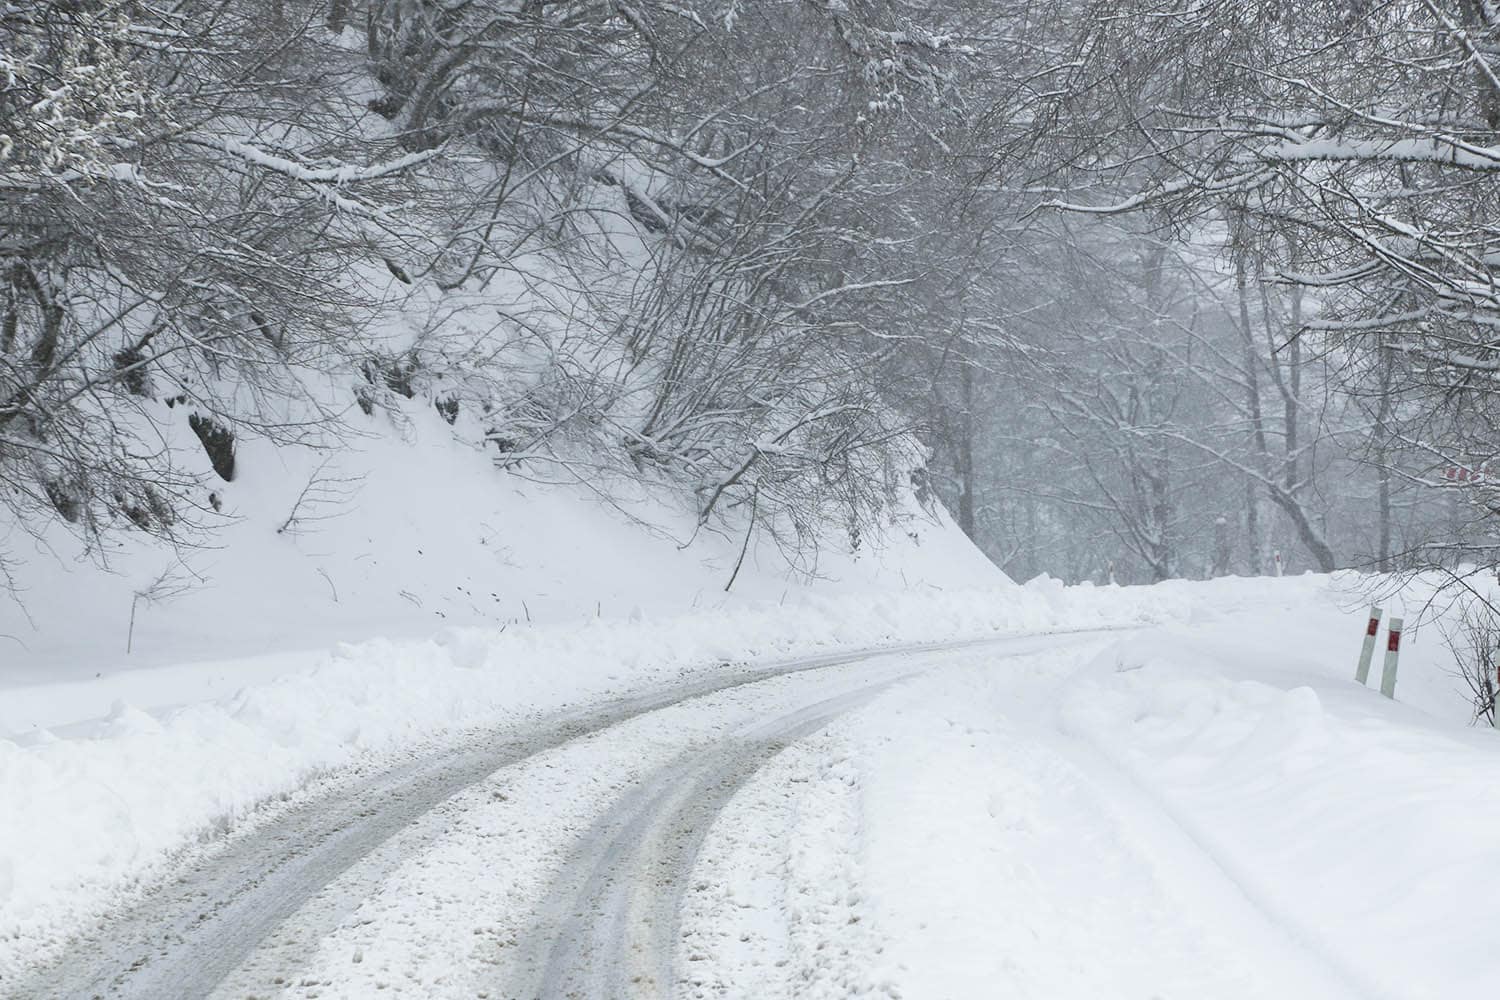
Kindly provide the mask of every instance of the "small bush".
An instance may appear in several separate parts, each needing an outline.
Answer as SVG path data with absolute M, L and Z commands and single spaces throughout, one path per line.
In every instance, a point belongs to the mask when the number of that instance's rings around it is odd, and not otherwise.
M 1488 601 L 1475 597 L 1462 607 L 1456 624 L 1445 629 L 1447 643 L 1455 658 L 1461 676 L 1471 692 L 1475 721 L 1487 721 L 1494 725 L 1497 709 L 1497 695 L 1500 689 L 1500 618 L 1500 610 Z
M 417 371 L 417 364 L 412 359 L 371 357 L 367 359 L 362 367 L 362 372 L 367 382 L 374 385 L 383 383 L 388 390 L 410 399 L 415 397 L 415 391 L 413 381 Z
M 118 381 L 130 394 L 145 397 L 150 395 L 147 367 L 144 363 L 146 356 L 140 348 L 130 347 L 121 350 L 113 355 L 112 361 L 115 369 L 119 374 Z
M 210 417 L 205 417 L 195 413 L 189 417 L 189 425 L 201 442 L 215 472 L 226 482 L 233 480 L 235 473 L 235 441 L 233 433 L 221 423 Z
M 116 490 L 113 496 L 116 508 L 122 513 L 138 528 L 144 531 L 150 531 L 154 524 L 151 514 L 144 504 L 135 502 L 132 498 Z
M 149 485 L 141 488 L 139 492 L 117 490 L 113 493 L 114 507 L 139 529 L 149 532 L 158 532 L 170 527 L 176 520 L 176 513 L 169 502 L 155 489 Z
M 78 523 L 82 515 L 82 503 L 71 488 L 56 480 L 49 480 L 42 485 L 49 501 L 56 511 L 69 523 Z

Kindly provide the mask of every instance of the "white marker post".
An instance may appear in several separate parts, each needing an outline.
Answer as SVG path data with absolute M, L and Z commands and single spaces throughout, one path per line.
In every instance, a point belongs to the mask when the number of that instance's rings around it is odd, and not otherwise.
M 1275 550 L 1274 555 L 1274 561 L 1275 573 L 1277 577 L 1281 577 L 1283 574 L 1283 562 L 1280 550 Z
M 1355 680 L 1362 685 L 1367 685 L 1375 645 L 1377 639 L 1380 620 L 1383 612 L 1379 606 L 1372 606 L 1369 617 L 1360 655 Z
M 1394 616 L 1389 623 L 1389 631 L 1380 690 L 1385 697 L 1393 699 L 1397 676 L 1397 668 L 1403 624 L 1403 619 Z

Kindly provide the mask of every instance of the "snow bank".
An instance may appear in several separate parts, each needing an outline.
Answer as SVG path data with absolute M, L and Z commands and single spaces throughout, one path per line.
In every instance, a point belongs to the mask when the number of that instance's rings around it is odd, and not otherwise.
M 1156 823 L 1106 762 L 1080 755 L 1055 731 L 1057 693 L 1077 666 L 1080 652 L 1037 656 L 1002 673 L 989 664 L 921 679 L 850 723 L 863 794 L 866 918 L 887 940 L 882 955 L 903 996 L 950 1000 L 980 996 L 1167 998 L 1351 1000 L 1356 996 L 1284 943 L 1170 824 Z
M 1482 931 L 1500 926 L 1500 898 L 1482 888 L 1500 866 L 1500 798 L 1494 794 L 1500 767 L 1500 737 L 1487 729 L 1464 729 L 1386 700 L 1346 679 L 1328 680 L 1318 671 L 1297 671 L 1294 658 L 1250 668 L 1242 655 L 1150 634 L 1105 650 L 1078 679 L 1064 704 L 1064 727 L 1114 758 L 1259 907 L 1308 949 L 1328 957 L 1365 997 L 1411 1000 L 1483 995 L 1500 976 L 1500 954 Z
M 286 672 L 227 698 L 151 713 L 121 701 L 106 719 L 61 738 L 44 729 L 0 742 L 0 795 L 7 807 L 0 823 L 0 970 L 36 953 L 102 909 L 124 887 L 158 869 L 175 849 L 240 823 L 266 800 L 291 792 L 321 773 L 447 730 L 518 723 L 545 712 L 752 661 L 893 644 L 1005 635 L 1054 629 L 1130 625 L 1182 616 L 1180 599 L 1146 589 L 1061 589 L 1044 584 L 969 591 L 826 597 L 806 593 L 785 605 L 772 602 L 677 618 L 499 630 L 451 629 L 427 641 L 378 640 L 340 647 L 304 669 Z
M 1265 676 L 1288 687 L 1314 680 L 1342 683 L 1353 679 L 1370 605 L 1383 606 L 1382 633 L 1392 617 L 1405 618 L 1396 700 L 1435 717 L 1462 723 L 1472 718 L 1471 698 L 1444 635 L 1458 619 L 1459 595 L 1440 591 L 1451 580 L 1436 573 L 1403 578 L 1343 572 L 1334 575 L 1308 574 L 1277 579 L 1228 577 L 1209 581 L 1169 581 L 1150 588 L 1185 609 L 1185 620 L 1162 633 L 1179 656 L 1192 655 L 1195 662 L 1219 662 L 1252 676 Z M 1371 687 L 1378 687 L 1383 642 L 1372 670 Z M 1470 579 L 1470 586 L 1484 585 L 1485 581 Z

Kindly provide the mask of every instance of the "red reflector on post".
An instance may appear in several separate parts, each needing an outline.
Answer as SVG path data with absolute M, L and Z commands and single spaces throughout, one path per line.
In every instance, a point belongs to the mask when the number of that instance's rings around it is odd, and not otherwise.
M 1399 651 L 1401 632 L 1397 630 L 1391 630 L 1389 634 L 1388 643 L 1388 651 Z
M 1379 619 L 1374 617 L 1369 619 L 1367 630 L 1367 635 L 1372 636 L 1377 635 L 1378 631 Z

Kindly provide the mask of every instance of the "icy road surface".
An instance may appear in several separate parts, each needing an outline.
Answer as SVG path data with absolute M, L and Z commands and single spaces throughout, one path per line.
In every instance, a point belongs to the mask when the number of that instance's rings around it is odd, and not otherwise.
M 1460 936 L 1439 968 L 1428 958 L 1454 936 L 1415 939 L 1426 955 L 1395 947 L 1372 959 L 1344 932 L 1382 926 L 1382 901 L 1401 891 L 1400 875 L 1381 884 L 1360 845 L 1332 827 L 1364 780 L 1354 765 L 1304 788 L 1299 777 L 1317 753 L 1307 734 L 1352 728 L 1361 760 L 1388 734 L 1359 715 L 1385 705 L 1332 685 L 1328 710 L 1312 688 L 1232 679 L 1152 663 L 1152 649 L 1099 634 L 1069 634 L 801 661 L 582 711 L 525 732 L 494 735 L 341 785 L 226 844 L 15 991 L 15 997 L 420 998 L 893 998 L 955 1000 L 989 997 L 1265 1000 L 1424 997 L 1491 976 L 1495 959 L 1464 955 Z M 1439 758 L 1456 797 L 1480 798 L 1500 758 L 1486 741 L 1412 726 L 1395 733 L 1416 774 Z M 1357 920 L 1330 913 L 1328 873 L 1346 860 L 1357 882 L 1337 886 Z M 1379 830 L 1395 833 L 1414 810 L 1397 806 Z M 1379 781 L 1402 780 L 1387 760 Z

